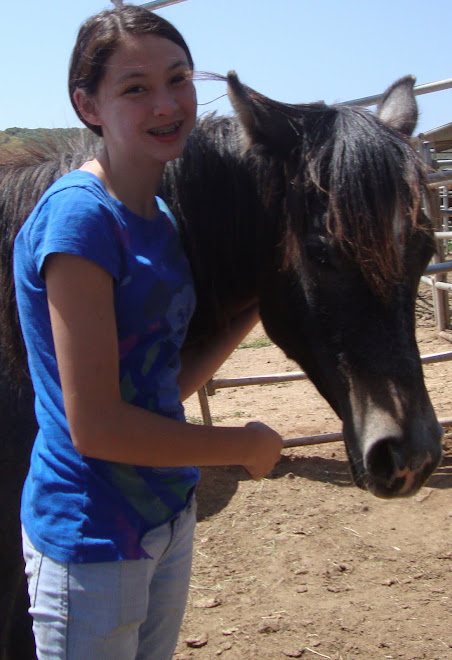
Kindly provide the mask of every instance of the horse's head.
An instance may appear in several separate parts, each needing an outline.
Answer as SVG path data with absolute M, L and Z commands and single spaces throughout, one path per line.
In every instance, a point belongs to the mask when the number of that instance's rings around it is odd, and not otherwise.
M 272 184 L 271 163 L 280 162 L 274 192 L 268 192 L 269 204 L 279 196 L 279 251 L 275 263 L 262 274 L 261 313 L 267 332 L 290 357 L 298 362 L 343 421 L 343 433 L 355 483 L 384 498 L 415 493 L 440 461 L 442 434 L 425 388 L 415 336 L 414 306 L 419 280 L 434 250 L 430 223 L 420 207 L 424 181 L 422 168 L 408 141 L 418 117 L 411 76 L 398 81 L 386 93 L 375 115 L 356 107 L 315 105 L 290 105 L 274 102 L 242 85 L 234 74 L 229 74 L 229 93 L 245 135 L 250 159 L 269 162 L 268 189 Z M 285 176 L 281 191 L 281 171 Z

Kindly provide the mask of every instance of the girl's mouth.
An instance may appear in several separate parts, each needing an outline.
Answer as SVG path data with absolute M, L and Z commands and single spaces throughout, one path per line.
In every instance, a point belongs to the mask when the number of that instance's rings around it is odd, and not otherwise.
M 147 132 L 156 137 L 169 137 L 174 136 L 182 125 L 183 121 L 179 121 L 167 126 L 151 129 Z

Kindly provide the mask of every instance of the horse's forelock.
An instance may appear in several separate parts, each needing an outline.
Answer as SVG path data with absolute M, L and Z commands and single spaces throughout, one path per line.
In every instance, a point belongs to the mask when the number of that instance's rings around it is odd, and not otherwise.
M 424 184 L 423 166 L 407 140 L 365 110 L 347 107 L 337 107 L 335 115 L 330 115 L 326 122 L 317 122 L 316 133 L 310 138 L 310 149 L 301 165 L 308 172 L 309 182 L 327 202 L 327 230 L 332 235 L 342 251 L 358 266 L 371 287 L 382 297 L 387 296 L 393 285 L 399 281 L 403 274 L 403 254 L 406 243 L 413 230 L 420 227 L 420 217 L 421 197 Z

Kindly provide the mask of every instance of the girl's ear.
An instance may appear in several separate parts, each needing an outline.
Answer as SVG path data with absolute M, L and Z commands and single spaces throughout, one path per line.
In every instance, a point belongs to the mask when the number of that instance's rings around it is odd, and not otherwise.
M 101 121 L 98 114 L 97 108 L 97 104 L 93 96 L 89 95 L 83 88 L 76 88 L 73 95 L 74 102 L 77 106 L 80 113 L 85 120 L 87 122 L 92 125 L 101 125 Z

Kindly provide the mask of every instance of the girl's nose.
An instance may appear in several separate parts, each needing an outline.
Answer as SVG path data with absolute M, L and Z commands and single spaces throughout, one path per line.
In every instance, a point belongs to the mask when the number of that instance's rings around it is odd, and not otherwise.
M 169 90 L 162 90 L 154 96 L 153 110 L 154 116 L 160 116 L 171 115 L 177 109 L 178 105 L 174 96 Z

